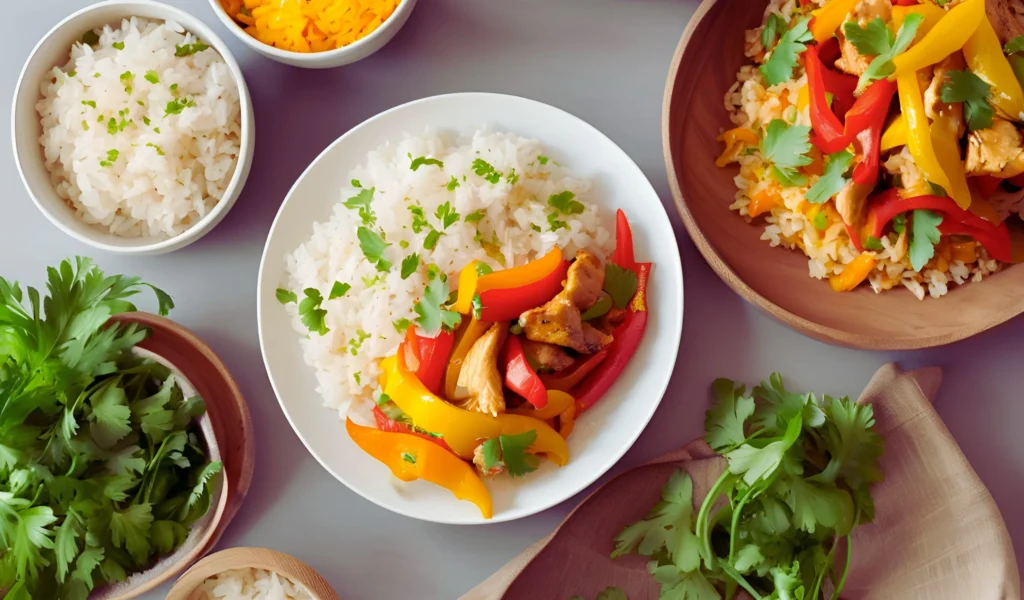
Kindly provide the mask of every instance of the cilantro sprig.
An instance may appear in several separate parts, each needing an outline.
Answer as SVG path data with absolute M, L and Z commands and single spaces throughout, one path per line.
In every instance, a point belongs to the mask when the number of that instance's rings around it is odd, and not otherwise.
M 436 166 L 443 169 L 444 163 L 438 159 L 421 156 L 411 160 L 410 169 L 413 171 L 417 171 L 421 166 L 428 165 Z
M 191 526 L 209 510 L 213 482 L 222 464 L 209 461 L 194 419 L 206 411 L 202 398 L 186 398 L 169 368 L 131 352 L 147 333 L 137 325 L 109 321 L 112 315 L 136 310 L 130 299 L 148 285 L 135 277 L 107 276 L 88 259 L 79 257 L 49 269 L 45 293 L 0 278 L 0 521 L 0 589 L 6 589 L 6 598 L 86 598 L 94 588 L 123 581 L 174 551 L 187 538 Z M 162 315 L 174 307 L 169 295 L 154 287 Z
M 361 221 L 364 226 L 372 226 L 376 221 L 376 217 L 371 207 L 374 198 L 375 188 L 369 188 L 367 189 L 362 189 L 354 196 L 344 201 L 343 204 L 346 208 L 357 211 Z M 359 186 L 353 186 L 358 188 Z
M 360 243 L 360 248 L 366 259 L 377 267 L 378 271 L 386 272 L 391 269 L 392 263 L 385 259 L 383 255 L 386 248 L 390 246 L 383 238 L 380 234 L 364 226 L 360 226 L 357 230 L 357 236 Z
M 504 466 L 509 475 L 514 478 L 524 476 L 538 469 L 540 459 L 532 454 L 528 453 L 528 449 L 533 445 L 537 437 L 537 430 L 531 430 L 520 434 L 512 435 L 504 435 L 487 440 L 482 446 L 484 469 L 489 470 L 496 467 Z
M 299 302 L 298 313 L 303 324 L 312 333 L 316 333 L 322 336 L 330 331 L 325 322 L 327 313 L 326 309 L 322 309 L 323 296 L 317 289 L 309 287 L 303 290 L 304 298 Z
M 937 227 L 942 223 L 943 218 L 940 214 L 926 210 L 914 210 L 910 220 L 910 232 L 908 250 L 908 254 L 913 270 L 919 273 L 933 257 L 935 252 L 934 247 L 939 242 L 941 234 Z
M 809 189 L 805 195 L 805 199 L 812 204 L 822 204 L 836 195 L 850 182 L 846 175 L 852 164 L 854 155 L 846 149 L 828 156 L 823 173 Z
M 810 17 L 804 17 L 795 21 L 789 29 L 783 32 L 767 61 L 760 66 L 760 71 L 768 85 L 775 85 L 789 80 L 792 76 L 794 70 L 798 63 L 798 56 L 806 50 L 806 44 L 814 38 L 808 28 Z
M 782 185 L 789 186 L 804 186 L 807 182 L 807 177 L 795 170 L 799 167 L 809 165 L 813 160 L 806 154 L 811 151 L 810 132 L 809 126 L 788 125 L 784 120 L 774 119 L 768 125 L 762 139 L 760 149 L 764 157 L 773 163 L 771 171 L 773 178 Z
M 422 298 L 416 303 L 414 310 L 418 316 L 414 321 L 428 336 L 433 335 L 442 330 L 451 331 L 461 322 L 461 315 L 457 312 L 450 310 L 446 307 L 449 299 L 449 287 L 445 278 L 440 272 L 432 271 Z
M 862 28 L 856 21 L 848 21 L 843 24 L 843 33 L 860 54 L 875 57 L 858 80 L 858 91 L 864 90 L 871 82 L 890 76 L 896 70 L 892 60 L 907 49 L 914 40 L 918 29 L 923 19 L 923 14 L 911 13 L 906 16 L 897 33 L 893 34 L 881 18 L 875 18 Z
M 713 402 L 705 421 L 705 442 L 726 458 L 728 466 L 694 513 L 693 481 L 681 470 L 670 477 L 659 501 L 643 520 L 624 529 L 616 538 L 612 558 L 632 553 L 650 557 L 649 570 L 661 587 L 661 597 L 709 600 L 730 597 L 738 587 L 761 598 L 802 598 L 820 600 L 827 585 L 835 590 L 831 597 L 840 597 L 847 569 L 836 560 L 840 546 L 849 554 L 853 527 L 872 521 L 874 512 L 869 486 L 882 478 L 878 462 L 883 449 L 871 406 L 840 398 L 787 391 L 779 374 L 774 374 L 748 395 L 745 387 L 721 378 L 712 384 Z
M 943 102 L 948 103 L 962 102 L 968 127 L 971 131 L 992 128 L 994 111 L 989 99 L 991 87 L 988 83 L 969 70 L 957 71 L 953 70 L 947 73 L 940 91 L 940 97 Z

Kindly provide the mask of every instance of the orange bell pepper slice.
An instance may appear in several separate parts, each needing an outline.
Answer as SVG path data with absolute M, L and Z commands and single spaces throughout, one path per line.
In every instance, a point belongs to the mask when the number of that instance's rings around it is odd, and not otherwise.
M 410 434 L 387 432 L 355 424 L 351 419 L 346 419 L 346 430 L 351 438 L 362 450 L 388 467 L 394 476 L 405 482 L 421 479 L 450 490 L 458 500 L 468 500 L 476 505 L 485 519 L 493 517 L 493 502 L 487 487 L 471 465 L 432 442 Z
M 562 391 L 552 389 L 547 391 L 547 404 L 542 408 L 536 408 L 526 405 L 516 409 L 508 410 L 507 413 L 527 416 L 544 421 L 555 418 L 564 412 L 569 408 L 575 405 L 575 399 L 569 394 Z
M 562 262 L 562 250 L 556 246 L 544 256 L 518 267 L 497 271 L 484 275 L 479 275 L 476 267 L 477 261 L 470 262 L 460 273 L 458 294 L 454 310 L 462 314 L 469 314 L 472 310 L 472 305 L 474 296 L 485 291 L 497 289 L 511 289 L 525 286 L 541 280 L 561 266 Z

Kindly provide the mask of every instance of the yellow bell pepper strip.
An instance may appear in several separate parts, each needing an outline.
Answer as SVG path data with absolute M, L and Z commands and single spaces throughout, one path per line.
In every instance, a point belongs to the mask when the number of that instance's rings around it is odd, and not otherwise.
M 434 443 L 409 434 L 383 431 L 355 424 L 351 419 L 346 419 L 346 429 L 350 437 L 362 450 L 388 467 L 394 476 L 407 483 L 419 479 L 430 482 L 449 490 L 460 500 L 468 500 L 476 505 L 485 519 L 490 519 L 493 514 L 493 503 L 488 489 L 471 465 Z
M 898 115 L 888 126 L 882 136 L 880 147 L 880 151 L 887 151 L 897 147 L 906 145 L 908 136 L 906 122 L 902 115 Z
M 864 281 L 875 267 L 876 263 L 875 252 L 862 252 L 849 263 L 840 274 L 830 276 L 829 282 L 833 290 L 837 292 L 851 291 Z
M 926 179 L 940 186 L 948 192 L 952 187 L 936 155 L 932 142 L 929 121 L 924 109 L 923 94 L 915 70 L 901 74 L 897 79 L 897 83 L 902 115 L 906 123 L 908 147 L 916 165 L 924 174 Z
M 402 352 L 382 360 L 380 367 L 386 374 L 384 391 L 391 399 L 417 426 L 440 435 L 452 450 L 459 456 L 467 460 L 472 458 L 475 449 L 481 439 L 493 438 L 499 434 L 499 425 L 492 415 L 465 410 L 448 403 L 431 393 L 405 366 Z
M 726 131 L 721 134 L 718 139 L 724 143 L 725 147 L 722 153 L 716 160 L 716 166 L 723 167 L 734 161 L 741 155 L 742 151 L 749 147 L 757 147 L 759 143 L 758 135 L 751 129 L 744 127 L 738 127 Z
M 544 421 L 557 417 L 570 407 L 575 405 L 575 399 L 569 394 L 565 392 L 551 389 L 553 390 L 547 390 L 547 404 L 542 408 L 537 408 L 527 405 L 507 411 L 508 413 L 526 416 Z
M 1016 121 L 1024 120 L 1024 92 L 1007 58 L 1004 54 L 1002 46 L 992 25 L 986 17 L 980 24 L 964 46 L 963 50 L 966 61 L 971 71 L 991 85 L 990 99 L 993 105 L 1005 118 Z
M 465 359 L 471 347 L 490 327 L 491 323 L 472 318 L 463 320 L 463 325 L 457 330 L 453 349 L 446 369 L 444 381 L 444 393 L 446 399 L 456 400 L 458 379 Z
M 831 38 L 846 19 L 849 14 L 855 9 L 860 0 L 830 0 L 826 5 L 812 12 L 813 18 L 810 23 L 809 28 L 814 38 L 818 43 L 822 43 Z
M 556 431 L 545 422 L 526 416 L 505 413 L 499 415 L 495 418 L 500 428 L 500 435 L 517 435 L 531 431 L 536 431 L 537 437 L 528 450 L 531 454 L 543 454 L 558 466 L 563 466 L 568 463 L 569 454 L 565 439 Z
M 966 0 L 949 10 L 912 48 L 892 59 L 895 70 L 890 79 L 914 73 L 918 70 L 941 61 L 954 52 L 962 48 L 985 18 L 985 0 Z
M 970 206 L 972 201 L 972 195 L 968 184 L 959 142 L 958 130 L 962 122 L 955 112 L 950 110 L 944 110 L 939 113 L 931 126 L 930 133 L 932 145 L 939 164 L 950 185 L 944 188 L 962 209 Z
M 568 409 L 559 416 L 559 434 L 566 440 L 575 428 L 575 417 L 576 409 L 575 405 Z
M 556 246 L 545 255 L 524 265 L 479 276 L 475 261 L 466 266 L 460 274 L 458 295 L 454 308 L 456 312 L 467 314 L 471 312 L 474 296 L 485 291 L 499 289 L 512 289 L 527 286 L 543 279 L 562 265 L 562 253 L 560 248 Z
M 920 41 L 948 12 L 928 0 L 925 0 L 923 3 L 911 5 L 894 5 L 892 9 L 892 20 L 890 23 L 890 27 L 893 32 L 897 32 L 902 25 L 907 16 L 911 14 L 920 14 L 923 18 L 919 25 L 916 33 L 915 40 Z

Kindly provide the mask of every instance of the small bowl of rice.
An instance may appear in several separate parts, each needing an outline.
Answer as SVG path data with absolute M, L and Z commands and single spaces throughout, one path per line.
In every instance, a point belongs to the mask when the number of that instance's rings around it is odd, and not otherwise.
M 209 555 L 195 564 L 177 581 L 168 594 L 167 600 L 339 600 L 337 594 L 325 579 L 310 566 L 290 555 L 264 548 L 232 548 Z
M 35 204 L 52 223 L 74 238 L 99 249 L 121 254 L 162 254 L 196 242 L 222 220 L 237 199 L 248 176 L 254 148 L 254 112 L 242 72 L 223 41 L 198 19 L 174 7 L 150 1 L 107 1 L 84 8 L 61 21 L 35 47 L 22 70 L 13 101 L 12 124 L 14 152 L 21 177 Z
M 302 3 L 273 0 L 210 0 L 214 12 L 225 26 L 251 49 L 274 61 L 297 67 L 319 69 L 337 67 L 353 63 L 369 56 L 383 47 L 398 33 L 410 16 L 418 0 L 308 0 Z

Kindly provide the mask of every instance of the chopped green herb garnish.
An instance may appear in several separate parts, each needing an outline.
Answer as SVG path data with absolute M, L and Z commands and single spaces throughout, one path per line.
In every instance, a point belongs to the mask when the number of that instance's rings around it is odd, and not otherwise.
M 485 308 L 482 303 L 482 296 L 479 294 L 475 294 L 472 299 L 471 303 L 474 317 L 479 321 L 482 317 L 482 310 Z
M 149 118 L 145 116 L 143 116 L 143 121 L 146 126 L 152 125 L 151 124 L 151 122 Z
M 348 351 L 353 356 L 357 356 L 363 342 L 370 337 L 370 334 L 361 329 L 357 329 L 356 333 L 357 337 L 349 340 L 348 344 Z
M 88 106 L 95 109 L 97 106 L 95 101 L 89 100 L 83 100 L 85 101 L 81 101 L 82 105 Z
M 325 322 L 327 311 L 321 308 L 323 297 L 317 289 L 313 288 L 306 288 L 303 292 L 305 296 L 299 304 L 298 313 L 304 326 L 312 333 L 317 333 L 322 336 L 329 332 Z
M 460 216 L 454 209 L 451 204 L 452 203 L 446 201 L 446 202 L 438 207 L 435 213 L 435 216 L 441 223 L 443 231 L 459 220 Z
M 189 56 L 208 49 L 211 47 L 200 40 L 198 40 L 192 44 L 176 45 L 175 56 L 180 57 Z
M 875 18 L 862 28 L 856 20 L 844 22 L 843 33 L 862 55 L 875 57 L 861 75 L 858 82 L 858 90 L 862 91 L 873 81 L 890 76 L 895 70 L 893 59 L 907 49 L 914 40 L 918 28 L 923 20 L 923 15 L 919 13 L 909 13 L 901 25 L 898 32 L 894 35 L 881 18 Z
M 360 371 L 353 374 L 353 377 L 357 385 L 361 385 L 361 371 Z
M 938 213 L 927 210 L 913 210 L 910 226 L 910 238 L 908 252 L 912 268 L 919 273 L 934 256 L 934 246 L 939 242 L 941 234 L 938 228 L 944 218 Z
M 411 161 L 410 169 L 413 171 L 417 171 L 420 166 L 427 165 L 433 165 L 443 169 L 444 163 L 438 159 L 423 157 L 418 157 Z
M 447 191 L 454 191 L 460 185 L 456 177 L 453 175 L 450 180 L 446 186 Z
M 180 114 L 185 108 L 195 106 L 194 100 L 190 99 L 181 100 L 180 98 L 167 103 L 165 110 L 165 116 Z
M 360 243 L 360 247 L 364 255 L 368 261 L 375 264 L 380 268 L 381 263 L 387 263 L 388 268 L 390 268 L 390 263 L 383 259 L 384 250 L 391 244 L 386 243 L 380 234 L 361 225 L 356 232 Z
M 176 92 L 179 86 L 178 83 L 174 83 L 169 86 L 170 91 L 175 92 Z
M 946 103 L 953 103 L 962 102 L 968 127 L 972 131 L 991 128 L 993 124 L 994 109 L 990 103 L 989 98 L 991 87 L 988 83 L 969 70 L 957 71 L 948 71 L 940 92 L 941 100 Z
M 808 165 L 813 161 L 807 154 L 811 149 L 809 126 L 788 125 L 784 120 L 774 119 L 768 125 L 764 136 L 761 142 L 761 153 L 765 158 L 773 163 L 771 172 L 774 179 L 781 184 L 787 186 L 801 186 L 806 184 L 807 177 L 795 170 L 799 167 Z
M 472 166 L 473 171 L 479 176 L 482 177 L 493 184 L 497 184 L 500 180 L 503 174 L 497 171 L 496 171 L 492 165 L 481 159 L 478 158 L 473 161 Z
M 558 213 L 552 213 L 547 216 L 550 231 L 554 232 L 560 229 L 570 229 L 567 223 L 558 219 Z
M 82 123 L 82 126 L 85 131 L 89 131 L 90 127 L 87 121 L 86 120 L 82 120 L 81 125 Z
M 380 281 L 382 281 L 382 276 L 379 274 L 372 276 L 365 276 L 361 277 L 363 284 L 364 282 L 365 287 L 370 288 Z
M 430 278 L 424 292 L 423 298 L 415 305 L 414 309 L 418 317 L 414 320 L 427 335 L 433 335 L 441 330 L 451 331 L 461 322 L 461 314 L 445 308 L 445 304 L 448 300 L 449 288 L 447 283 L 441 274 L 435 272 Z
M 398 334 L 403 334 L 412 325 L 412 321 L 406 318 L 401 318 L 393 322 L 393 326 Z
M 769 14 L 761 33 L 761 38 L 762 46 L 765 51 L 771 50 L 780 32 L 785 31 L 787 24 L 783 17 L 778 13 L 773 12 Z
M 354 196 L 346 200 L 343 204 L 346 208 L 353 209 L 357 209 L 363 225 L 371 225 L 375 223 L 375 215 L 370 207 L 375 193 L 375 188 L 369 188 L 367 189 L 362 189 Z
M 107 128 L 108 134 L 114 135 L 119 132 L 117 120 L 111 117 L 107 123 Z
M 809 189 L 805 195 L 805 199 L 812 204 L 821 204 L 827 201 L 844 189 L 849 182 L 846 174 L 852 165 L 854 155 L 846 149 L 842 151 L 829 155 L 823 173 Z
M 892 229 L 895 233 L 900 234 L 904 233 L 906 226 L 906 213 L 900 213 L 893 218 L 892 222 Z
M 537 438 L 537 430 L 530 430 L 518 435 L 504 435 L 485 441 L 482 449 L 484 464 L 484 468 L 489 470 L 502 463 L 510 476 L 514 478 L 523 476 L 538 469 L 540 459 L 527 451 L 534 444 Z
M 350 183 L 351 183 L 352 187 L 357 188 L 361 188 L 362 186 L 361 182 L 360 181 L 356 179 L 352 179 Z
M 156 127 L 152 129 L 155 133 L 160 134 L 161 132 L 159 127 Z
M 827 229 L 829 224 L 827 215 L 824 211 L 820 211 L 814 216 L 813 224 L 816 230 L 823 231 Z
M 121 74 L 119 78 L 121 82 L 125 89 L 126 93 L 131 94 L 133 90 L 132 85 L 134 81 L 134 74 L 130 71 L 126 71 Z
M 148 70 L 144 76 L 147 81 L 153 84 L 158 84 L 160 80 L 159 76 L 155 70 Z
M 425 228 L 429 228 L 430 226 L 428 221 L 426 220 L 424 211 L 422 207 L 413 203 L 407 207 L 413 217 L 412 222 L 412 228 L 413 232 L 418 234 Z
M 478 222 L 482 220 L 485 216 L 485 212 L 482 208 L 478 210 L 468 214 L 464 218 L 464 222 Z
M 111 167 L 115 163 L 119 156 L 119 151 L 115 149 L 106 151 L 106 160 L 100 159 L 100 167 Z
M 295 293 L 291 291 L 284 288 L 277 288 L 275 294 L 277 299 L 281 304 L 285 304 L 297 302 L 297 297 Z
M 157 145 L 152 143 L 147 143 L 146 146 L 152 148 L 156 151 L 159 156 L 165 156 L 165 153 L 160 146 Z
M 518 182 L 519 176 L 513 167 L 506 176 L 506 180 L 509 184 L 514 186 Z
M 416 463 L 416 459 L 412 454 L 405 452 L 404 451 L 401 455 L 402 459 L 406 462 L 408 462 L 414 464 Z
M 404 250 L 408 248 L 410 244 L 409 243 L 408 241 L 404 240 L 400 240 L 398 243 L 399 247 Z
M 333 285 L 329 295 L 328 300 L 333 300 L 344 296 L 351 288 L 351 284 L 336 281 Z
M 548 200 L 548 205 L 553 207 L 561 213 L 566 215 L 579 214 L 583 213 L 585 209 L 583 204 L 575 200 L 575 193 L 568 191 L 564 191 L 558 194 L 551 195 Z
M 629 269 L 623 268 L 608 260 L 605 265 L 605 278 L 603 288 L 611 297 L 615 307 L 621 309 L 626 307 L 632 299 L 638 287 L 638 278 L 635 272 Z
M 482 262 L 477 262 L 475 268 L 476 271 L 479 276 L 482 276 L 493 273 L 493 269 L 487 264 Z
M 877 237 L 869 236 L 863 245 L 866 250 L 880 252 L 884 250 L 881 240 Z
M 549 161 L 549 157 L 541 155 L 537 156 L 537 161 L 542 165 L 546 165 Z
M 793 26 L 782 34 L 777 44 L 766 62 L 760 66 L 760 70 L 768 85 L 776 85 L 790 79 L 798 62 L 798 56 L 806 50 L 806 43 L 814 39 L 808 28 L 809 17 L 803 17 L 793 22 Z
M 441 233 L 435 230 L 431 230 L 427 235 L 424 240 L 423 244 L 425 249 L 432 250 L 436 245 L 440 237 Z
M 401 279 L 405 280 L 414 273 L 419 266 L 420 262 L 420 256 L 416 253 L 412 253 L 404 258 L 401 265 Z
M 125 46 L 124 42 L 123 41 L 121 42 L 116 42 L 112 44 L 113 48 L 117 49 L 118 50 L 123 50 Z

